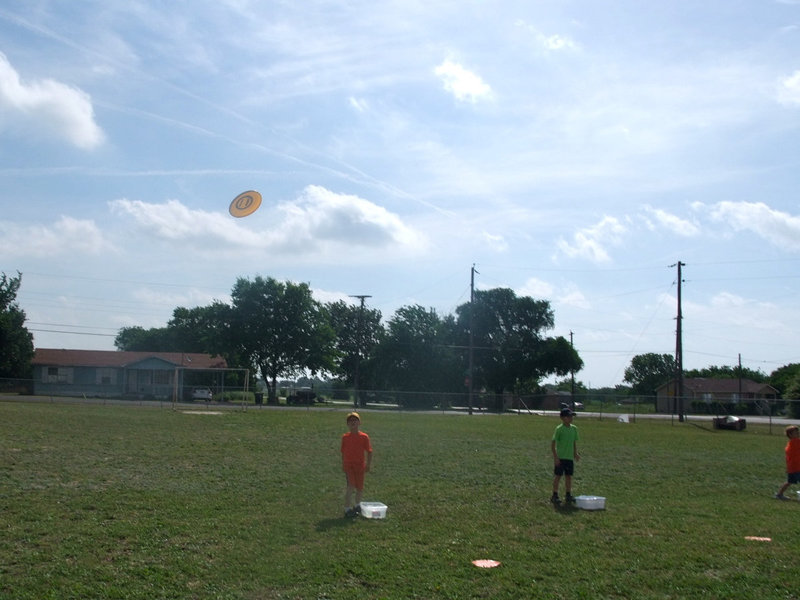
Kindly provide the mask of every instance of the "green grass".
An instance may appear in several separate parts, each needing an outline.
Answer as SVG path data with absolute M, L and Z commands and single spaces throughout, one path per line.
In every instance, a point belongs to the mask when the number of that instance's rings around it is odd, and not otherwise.
M 339 436 L 345 431 L 344 411 L 293 409 L 226 410 L 220 415 L 187 414 L 167 408 L 9 403 L 0 403 L 0 597 L 17 599 L 114 598 L 326 599 L 359 598 L 797 598 L 800 504 L 770 498 L 782 481 L 784 436 L 753 425 L 744 432 L 717 432 L 687 424 L 639 420 L 635 425 L 578 416 L 584 458 L 577 465 L 574 492 L 606 496 L 607 511 L 556 510 L 548 503 L 552 466 L 548 442 L 558 419 L 528 415 L 480 416 L 366 412 L 362 428 L 371 435 L 376 454 L 364 498 L 389 505 L 386 520 L 342 519 L 343 478 L 338 457 Z M 484 570 L 470 564 L 480 557 L 502 561 L 500 568 Z M 747 535 L 773 538 L 770 543 L 744 540 Z

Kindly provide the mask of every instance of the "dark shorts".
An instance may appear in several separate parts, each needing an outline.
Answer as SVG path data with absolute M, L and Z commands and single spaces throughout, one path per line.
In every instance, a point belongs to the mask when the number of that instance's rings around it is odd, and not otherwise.
M 560 464 L 554 467 L 554 475 L 559 476 L 566 475 L 571 477 L 574 473 L 574 461 L 565 459 L 560 459 Z
M 800 484 L 800 472 L 795 472 L 793 473 L 788 473 L 787 476 L 787 482 L 790 484 Z

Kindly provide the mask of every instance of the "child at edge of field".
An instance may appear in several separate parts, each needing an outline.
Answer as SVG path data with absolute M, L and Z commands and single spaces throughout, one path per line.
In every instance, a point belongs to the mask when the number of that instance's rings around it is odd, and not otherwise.
M 579 439 L 577 427 L 571 424 L 575 413 L 570 408 L 563 408 L 560 413 L 562 423 L 556 427 L 552 438 L 551 449 L 554 460 L 554 468 L 553 491 L 551 502 L 555 505 L 561 504 L 558 492 L 562 475 L 565 479 L 565 502 L 574 504 L 575 500 L 572 494 L 572 477 L 574 473 L 574 462 L 580 459 L 576 443 Z
M 782 500 L 789 499 L 783 494 L 791 485 L 800 483 L 800 428 L 796 425 L 791 425 L 786 427 L 785 431 L 788 441 L 785 447 L 785 452 L 787 480 L 775 495 L 775 498 Z
M 365 433 L 359 430 L 360 424 L 360 417 L 358 413 L 352 412 L 347 415 L 346 421 L 349 432 L 344 434 L 341 441 L 342 469 L 346 476 L 345 511 L 345 517 L 353 517 L 360 514 L 360 504 L 362 497 L 364 485 L 364 474 L 370 471 L 372 456 L 372 449 L 369 436 Z M 354 495 L 355 503 L 351 504 Z

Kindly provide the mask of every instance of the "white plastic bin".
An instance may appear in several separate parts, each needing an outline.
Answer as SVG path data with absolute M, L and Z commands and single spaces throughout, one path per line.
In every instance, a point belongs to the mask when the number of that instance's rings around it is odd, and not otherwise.
M 579 508 L 586 510 L 600 510 L 605 509 L 605 497 L 582 495 L 576 497 L 576 503 Z
M 373 519 L 382 519 L 386 517 L 387 507 L 386 505 L 379 502 L 361 502 L 360 505 L 361 511 L 361 515 L 366 518 Z

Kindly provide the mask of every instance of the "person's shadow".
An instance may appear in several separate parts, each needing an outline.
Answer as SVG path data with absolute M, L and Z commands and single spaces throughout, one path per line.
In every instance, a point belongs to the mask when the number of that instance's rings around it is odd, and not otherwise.
M 321 532 L 328 531 L 335 528 L 339 528 L 351 526 L 359 519 L 355 518 L 349 518 L 341 517 L 339 518 L 331 518 L 318 521 L 316 527 L 316 531 Z
M 554 512 L 564 514 L 573 514 L 578 511 L 578 507 L 574 504 L 565 502 L 561 504 L 551 504 L 554 510 Z

